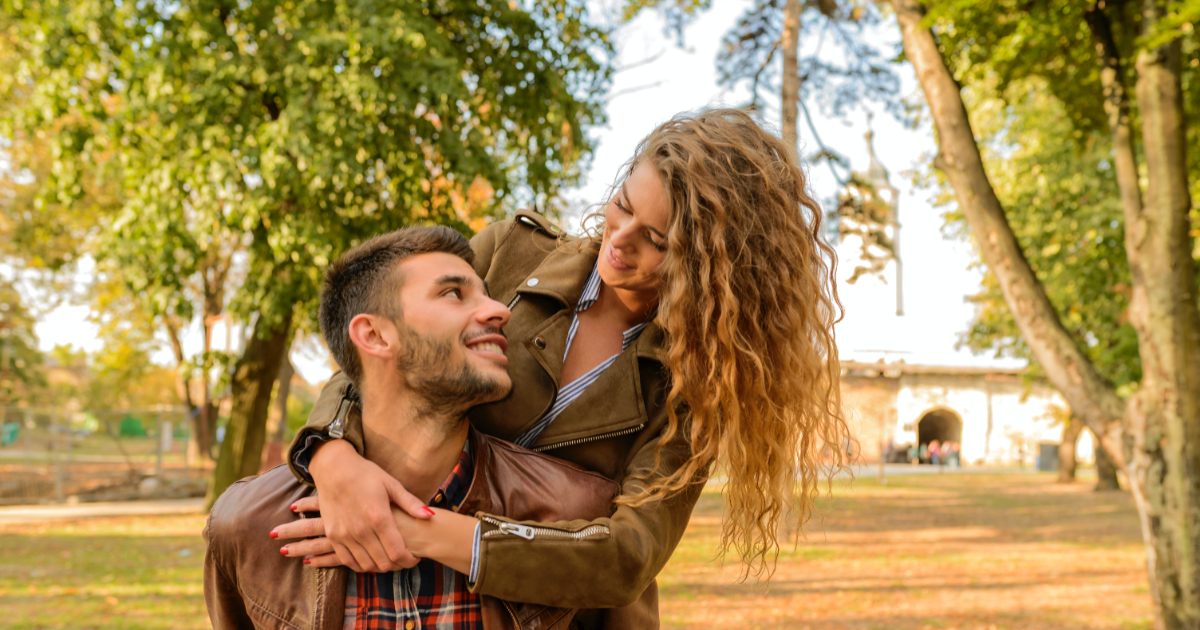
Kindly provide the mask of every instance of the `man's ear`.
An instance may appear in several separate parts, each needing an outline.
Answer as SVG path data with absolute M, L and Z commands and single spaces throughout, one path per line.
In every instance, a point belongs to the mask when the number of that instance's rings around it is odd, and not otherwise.
M 358 314 L 350 321 L 349 328 L 350 339 L 361 352 L 367 355 L 383 359 L 389 359 L 393 357 L 396 343 L 395 325 L 386 318 L 375 315 L 365 314 Z

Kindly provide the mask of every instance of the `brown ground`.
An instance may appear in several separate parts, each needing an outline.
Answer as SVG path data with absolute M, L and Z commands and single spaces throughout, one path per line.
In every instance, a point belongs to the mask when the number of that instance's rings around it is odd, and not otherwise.
M 885 487 L 870 479 L 835 487 L 835 498 L 821 502 L 825 521 L 814 520 L 806 540 L 781 555 L 777 571 L 767 588 L 732 584 L 738 577 L 737 564 L 728 560 L 723 568 L 710 561 L 719 533 L 720 495 L 704 495 L 682 545 L 660 580 L 664 626 L 682 628 L 723 627 L 821 629 L 944 629 L 1149 628 L 1151 611 L 1136 513 L 1127 493 L 1094 493 L 1086 481 L 1063 487 L 1045 475 L 936 475 L 893 477 Z
M 707 492 L 677 553 L 660 578 L 663 624 L 667 628 L 910 629 L 1116 629 L 1149 627 L 1150 606 L 1136 517 L 1127 493 L 1092 493 L 1088 482 L 1062 487 L 1045 475 L 962 475 L 897 477 L 883 488 L 870 479 L 835 487 L 835 499 L 822 502 L 824 521 L 811 524 L 807 540 L 783 553 L 769 588 L 737 583 L 737 563 L 721 565 L 712 560 L 719 533 L 720 496 Z M 202 599 L 203 517 L 196 515 L 88 519 L 66 523 L 0 525 L 0 628 L 56 628 L 203 629 L 207 626 Z

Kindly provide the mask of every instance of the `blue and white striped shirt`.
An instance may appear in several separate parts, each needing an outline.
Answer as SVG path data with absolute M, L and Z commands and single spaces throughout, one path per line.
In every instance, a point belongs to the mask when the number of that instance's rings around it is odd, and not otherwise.
M 562 386 L 548 412 L 525 433 L 517 438 L 515 444 L 530 449 L 543 432 L 552 422 L 614 363 L 621 354 L 613 355 L 573 381 Z M 567 337 L 563 361 L 565 362 L 579 326 L 579 314 L 594 305 L 598 299 L 601 280 L 598 272 L 598 268 L 594 266 L 575 310 Z M 623 332 L 622 352 L 634 343 L 648 323 L 641 323 Z

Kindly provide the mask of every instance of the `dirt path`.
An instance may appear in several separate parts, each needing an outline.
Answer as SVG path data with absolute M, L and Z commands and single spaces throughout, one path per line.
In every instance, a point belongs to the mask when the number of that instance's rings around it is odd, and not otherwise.
M 50 505 L 0 507 L 0 524 L 35 523 L 57 521 L 70 521 L 102 517 L 137 516 L 198 513 L 203 507 L 204 498 L 119 502 L 105 502 Z

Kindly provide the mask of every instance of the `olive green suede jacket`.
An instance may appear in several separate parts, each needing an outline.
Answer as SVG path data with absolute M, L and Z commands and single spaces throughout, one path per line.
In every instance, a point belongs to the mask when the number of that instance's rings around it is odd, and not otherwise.
M 485 520 L 475 592 L 508 601 L 593 610 L 583 611 L 575 620 L 583 628 L 658 628 L 657 576 L 682 537 L 705 480 L 699 479 L 687 490 L 668 499 L 636 507 L 620 506 L 611 517 L 588 522 L 527 523 L 535 527 L 532 537 L 510 534 L 498 523 Z M 470 241 L 476 256 L 475 270 L 488 284 L 493 298 L 509 305 L 513 315 L 507 329 L 509 370 L 514 386 L 509 399 L 475 408 L 468 414 L 474 428 L 486 434 L 511 442 L 533 425 L 551 406 L 560 384 L 567 335 L 574 310 L 598 255 L 598 245 L 558 236 L 558 230 L 536 214 L 519 213 L 516 218 L 489 225 Z M 656 449 L 667 424 L 669 376 L 661 360 L 662 330 L 652 322 L 604 373 L 543 432 L 533 447 L 621 483 L 623 495 L 635 494 L 644 486 L 640 478 L 654 470 Z M 340 417 L 333 433 L 362 451 L 361 422 L 356 405 L 344 396 L 350 381 L 338 372 L 325 387 L 306 425 L 292 444 L 293 451 L 312 434 L 329 434 L 329 426 Z M 687 439 L 680 435 L 662 447 L 658 475 L 676 470 L 690 454 Z M 553 532 L 601 531 L 608 535 L 574 538 Z M 305 475 L 293 467 L 293 473 L 307 483 Z

